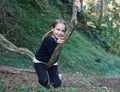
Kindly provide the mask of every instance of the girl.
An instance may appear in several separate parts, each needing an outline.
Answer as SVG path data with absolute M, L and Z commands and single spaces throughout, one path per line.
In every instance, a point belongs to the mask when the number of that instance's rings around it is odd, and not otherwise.
M 51 68 L 47 69 L 46 68 L 46 64 L 47 64 L 57 45 L 57 44 L 61 44 L 65 42 L 64 41 L 63 37 L 67 28 L 67 27 L 64 21 L 62 20 L 55 20 L 53 24 L 52 25 L 51 31 L 47 32 L 43 37 L 42 39 L 42 43 L 40 47 L 36 53 L 35 52 L 35 56 L 33 60 L 34 61 L 34 65 L 36 72 L 38 76 L 38 82 L 43 86 L 48 89 L 50 88 L 50 84 L 52 84 L 53 87 L 56 88 L 61 86 L 61 79 L 59 78 L 58 67 L 57 63 L 58 57 L 57 58 L 54 64 Z M 80 7 L 80 3 L 79 0 L 74 0 L 77 2 L 74 2 L 74 4 L 78 9 L 78 11 Z M 79 11 L 77 14 L 77 17 L 79 17 L 78 14 L 79 16 Z
M 58 44 L 64 43 L 63 37 L 66 30 L 66 25 L 64 21 L 62 20 L 55 20 L 55 21 L 52 25 L 51 31 L 50 31 L 43 36 L 42 40 L 42 44 L 40 48 L 38 50 L 35 55 L 34 61 L 34 65 L 36 72 L 38 76 L 38 80 L 41 85 L 47 88 L 50 88 L 50 84 L 54 85 L 52 86 L 56 88 L 60 86 L 61 85 L 61 81 L 59 77 L 57 62 L 58 58 L 57 59 L 52 67 L 48 69 L 46 69 L 46 65 L 48 62 L 53 52 L 57 45 Z

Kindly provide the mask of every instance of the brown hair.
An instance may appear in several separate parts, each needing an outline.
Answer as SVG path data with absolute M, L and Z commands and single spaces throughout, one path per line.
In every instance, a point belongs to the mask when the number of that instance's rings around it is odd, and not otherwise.
M 65 25 L 65 32 L 67 30 L 67 26 L 64 20 L 60 19 L 56 19 L 58 20 L 55 20 L 51 26 L 52 28 L 56 28 L 54 27 L 59 23 L 61 23 Z M 42 38 L 42 41 L 47 37 L 50 35 L 52 35 L 52 31 L 49 31 L 46 33 L 45 34 Z

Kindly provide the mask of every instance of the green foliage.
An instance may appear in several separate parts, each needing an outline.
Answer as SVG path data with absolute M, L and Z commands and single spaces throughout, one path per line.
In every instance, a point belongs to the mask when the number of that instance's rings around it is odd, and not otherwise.
M 60 18 L 61 18 L 60 14 L 57 9 L 56 7 L 52 7 L 50 6 L 46 7 L 42 2 L 43 1 L 37 0 L 33 2 L 33 0 L 30 0 L 24 1 L 19 0 L 15 2 L 10 6 L 11 7 L 11 11 L 6 9 L 5 15 L 9 14 L 6 20 L 6 23 L 8 24 L 4 24 L 3 27 L 4 27 L 2 31 L 0 31 L 0 33 L 5 34 L 6 37 L 12 42 L 16 45 L 20 47 L 25 47 L 33 51 L 35 51 L 34 47 L 38 47 L 40 43 L 37 42 L 40 42 L 42 37 L 45 33 L 46 32 L 50 30 L 51 24 L 55 19 Z M 8 6 L 3 6 L 8 8 Z M 9 30 L 7 31 L 5 30 Z M 10 30 L 10 33 L 9 31 Z M 27 42 L 29 43 L 26 43 Z
M 120 41 L 119 43 L 120 38 L 119 25 L 120 27 L 119 20 L 119 15 L 120 17 L 119 13 L 120 9 L 116 6 L 114 1 L 116 0 L 110 0 L 108 1 L 103 1 L 105 2 L 105 6 L 104 9 L 105 7 L 104 15 L 102 19 L 101 23 L 102 24 L 98 25 L 99 16 L 101 12 L 100 11 L 100 1 L 95 2 L 93 1 L 87 1 L 90 3 L 87 3 L 88 8 L 86 10 L 86 7 L 83 8 L 84 12 L 84 20 L 85 24 L 82 26 L 87 25 L 86 29 L 83 30 L 83 32 L 84 30 L 86 35 L 87 34 L 91 35 L 90 36 L 90 38 L 95 38 L 95 39 L 97 38 L 99 41 L 101 45 L 105 50 L 115 54 L 120 55 L 120 49 L 119 51 Z M 108 10 L 108 6 L 111 5 L 111 10 Z M 90 25 L 87 24 L 88 22 L 91 23 Z M 98 29 L 99 25 L 101 27 Z M 96 37 L 93 37 L 95 36 L 96 34 Z M 92 30 L 91 28 L 92 26 Z M 87 30 L 86 32 L 85 30 Z M 88 27 L 89 26 L 89 29 Z
M 0 92 L 8 92 L 8 89 L 6 85 L 2 85 L 0 82 Z
M 92 42 L 89 40 L 83 35 L 81 34 L 80 36 L 78 32 L 74 32 L 69 40 L 65 45 L 62 51 L 60 59 L 61 63 L 60 61 L 60 69 L 65 72 L 71 72 L 71 71 L 75 72 L 79 72 L 87 74 L 92 74 L 101 76 L 105 75 L 106 76 L 110 76 L 112 74 L 118 76 L 120 71 L 119 68 L 120 66 L 118 65 L 119 63 L 119 57 L 115 56 L 113 56 L 109 53 L 107 53 L 99 46 L 94 43 L 90 43 Z M 74 45 L 70 45 L 73 43 L 74 43 Z
M 27 68 L 25 69 L 29 68 L 33 68 L 33 62 L 30 60 L 31 59 L 27 57 L 27 56 L 14 53 L 7 50 L 0 46 L 0 65 L 4 65 L 9 66 L 20 68 Z M 3 59 L 3 57 L 4 57 L 4 58 Z
M 119 51 L 120 46 L 119 48 L 120 44 L 120 41 L 119 43 L 120 38 L 119 34 L 120 36 L 120 34 L 118 30 L 119 30 L 117 27 L 116 29 L 112 30 L 114 29 L 106 29 L 106 31 L 102 31 L 102 36 L 106 39 L 107 43 L 109 43 L 110 48 L 109 49 L 110 52 L 115 54 L 120 55 L 120 49 Z M 105 28 L 104 27 L 104 29 L 105 29 Z
M 25 85 L 22 85 L 20 89 L 19 88 L 19 92 L 31 92 L 29 89 L 29 87 Z
M 62 17 L 67 20 L 70 20 L 72 13 L 72 5 L 73 3 L 67 0 L 54 0 L 49 2 L 50 4 L 50 5 L 54 6 L 59 9 L 60 12 Z M 61 10 L 62 10 L 62 11 L 61 12 Z
M 110 89 L 106 87 L 95 87 L 91 88 L 86 86 L 84 88 L 83 86 L 78 88 L 77 86 L 76 88 L 72 87 L 67 87 L 60 89 L 62 88 L 58 88 L 57 91 L 54 92 L 118 92 L 113 90 L 114 89 Z M 27 86 L 25 85 L 21 85 L 21 87 L 19 88 L 15 88 L 14 91 L 10 91 L 13 92 L 49 92 L 51 91 L 44 88 L 39 88 L 32 90 Z M 5 85 L 0 85 L 0 92 L 11 92 L 7 89 L 9 88 Z

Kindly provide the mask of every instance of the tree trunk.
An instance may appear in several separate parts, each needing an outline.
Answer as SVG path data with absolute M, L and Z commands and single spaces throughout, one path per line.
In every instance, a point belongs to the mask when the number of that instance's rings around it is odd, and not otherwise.
M 101 10 L 98 22 L 98 30 L 100 30 L 100 27 L 103 16 L 104 12 L 104 0 L 101 0 Z

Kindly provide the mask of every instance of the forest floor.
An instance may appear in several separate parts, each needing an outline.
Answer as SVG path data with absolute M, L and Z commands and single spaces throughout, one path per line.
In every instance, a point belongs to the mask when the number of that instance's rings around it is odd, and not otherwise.
M 109 89 L 109 90 L 113 89 L 117 90 L 114 92 L 120 92 L 120 77 L 116 78 L 100 78 L 92 76 L 93 77 L 86 78 L 86 79 L 77 74 L 62 74 L 62 82 L 63 80 L 62 86 L 61 88 L 62 92 L 69 92 L 65 90 L 67 90 L 68 87 L 70 89 L 71 87 L 71 90 L 76 90 L 71 92 L 81 92 L 80 90 L 85 90 L 83 91 L 82 92 L 96 92 L 95 89 L 96 87 L 100 87 L 106 89 L 110 88 Z M 32 89 L 32 92 L 36 92 L 34 90 L 39 87 L 39 88 L 41 87 L 37 82 L 37 77 L 35 73 L 24 73 L 18 74 L 6 73 L 0 72 L 0 86 L 5 85 L 8 87 L 9 92 L 13 92 L 13 90 L 22 88 L 21 85 L 24 86 L 22 85 L 28 86 L 31 91 Z M 93 89 L 93 91 L 88 91 L 89 89 Z M 107 92 L 111 92 L 109 91 L 104 91 Z M 18 92 L 17 90 L 16 92 Z M 21 92 L 20 90 L 19 92 Z M 100 90 L 99 92 L 101 92 Z M 103 90 L 102 92 L 104 92 Z

